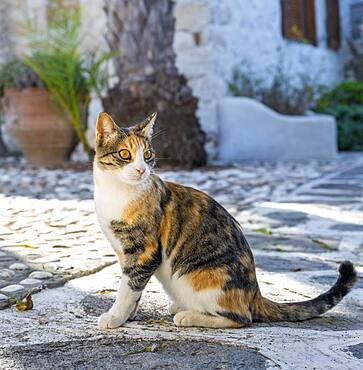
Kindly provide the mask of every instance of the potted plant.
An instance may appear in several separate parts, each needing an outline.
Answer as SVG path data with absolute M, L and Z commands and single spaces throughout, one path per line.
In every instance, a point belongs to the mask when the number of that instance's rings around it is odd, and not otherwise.
M 3 104 L 4 117 L 5 123 L 18 146 L 25 155 L 30 164 L 38 166 L 50 166 L 57 165 L 68 158 L 77 141 L 77 137 L 68 120 L 54 105 L 48 92 L 39 78 L 22 60 L 18 59 L 9 62 L 1 66 L 0 71 L 0 86 Z
M 36 76 L 38 82 L 35 86 L 31 85 L 21 90 L 8 89 L 9 84 L 5 85 L 5 107 L 7 114 L 13 117 L 11 132 L 30 163 L 34 165 L 49 166 L 57 165 L 65 161 L 69 156 L 79 139 L 85 152 L 92 158 L 93 152 L 88 143 L 85 135 L 88 107 L 92 90 L 100 95 L 100 91 L 106 80 L 106 75 L 102 67 L 104 61 L 110 57 L 110 52 L 97 56 L 95 52 L 81 53 L 80 48 L 81 41 L 80 28 L 80 11 L 79 7 L 66 8 L 58 7 L 53 8 L 53 13 L 49 17 L 47 30 L 39 30 L 30 23 L 24 27 L 29 53 L 22 58 L 23 62 L 11 63 L 5 67 L 15 72 L 10 77 L 9 82 L 16 76 L 16 67 L 21 64 L 32 76 Z
M 42 84 L 38 77 L 23 63 L 19 59 L 15 59 L 1 65 L 0 66 L 0 121 L 1 135 L 6 149 L 6 153 L 19 153 L 19 148 L 10 134 L 12 123 L 16 118 L 14 106 L 21 98 L 16 96 L 16 92 L 32 87 L 41 87 Z

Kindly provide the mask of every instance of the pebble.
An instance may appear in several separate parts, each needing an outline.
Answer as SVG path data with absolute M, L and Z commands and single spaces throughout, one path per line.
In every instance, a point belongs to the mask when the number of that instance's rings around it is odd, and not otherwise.
M 26 265 L 22 263 L 15 263 L 9 266 L 9 268 L 13 270 L 22 271 L 29 269 L 29 266 Z
M 5 286 L 8 285 L 9 285 L 7 281 L 2 279 L 0 279 L 0 289 Z
M 12 284 L 14 285 L 9 285 L 1 289 L 0 292 L 7 295 L 12 297 L 14 296 L 16 297 L 23 294 L 25 290 L 25 289 L 22 285 L 16 284 Z
M 15 272 L 11 270 L 7 269 L 4 269 L 0 270 L 0 278 L 3 279 L 8 279 L 12 278 L 15 274 Z
M 6 295 L 2 294 L 0 294 L 0 309 L 6 308 L 9 304 L 9 299 Z
M 53 274 L 49 272 L 45 271 L 33 271 L 29 276 L 29 278 L 38 279 L 42 279 L 40 280 L 47 279 L 53 277 Z
M 37 279 L 31 278 L 27 278 L 21 281 L 20 280 L 20 284 L 26 288 L 31 289 L 29 288 L 33 288 L 40 287 L 43 283 L 42 281 Z

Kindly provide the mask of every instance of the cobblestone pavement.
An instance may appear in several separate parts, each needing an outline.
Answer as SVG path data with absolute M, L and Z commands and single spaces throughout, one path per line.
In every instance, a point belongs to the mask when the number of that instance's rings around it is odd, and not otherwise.
M 353 292 L 339 305 L 324 317 L 301 323 L 259 324 L 244 330 L 223 330 L 178 329 L 173 326 L 167 311 L 167 299 L 158 282 L 152 278 L 146 289 L 136 321 L 128 323 L 126 327 L 108 332 L 99 331 L 96 326 L 97 316 L 109 307 L 116 292 L 120 273 L 115 257 L 100 231 L 95 218 L 92 200 L 92 180 L 90 171 L 37 170 L 27 167 L 24 162 L 7 159 L 0 161 L 0 308 L 4 308 L 0 313 L 0 368 L 44 368 L 50 362 L 49 352 L 57 358 L 55 368 L 124 368 L 133 367 L 150 368 L 164 366 L 179 368 L 267 368 L 346 368 L 357 369 L 362 367 L 363 349 L 363 282 L 360 278 Z M 339 262 L 348 258 L 355 263 L 361 276 L 363 269 L 363 154 L 349 154 L 327 163 L 310 162 L 303 164 L 282 163 L 278 164 L 248 163 L 222 167 L 218 166 L 196 171 L 163 171 L 162 178 L 192 186 L 209 193 L 228 209 L 242 224 L 255 256 L 261 290 L 267 297 L 281 301 L 305 300 L 329 288 L 335 280 Z M 34 296 L 34 310 L 18 313 L 12 304 L 31 290 L 40 292 Z M 191 353 L 196 357 L 183 362 L 183 355 Z

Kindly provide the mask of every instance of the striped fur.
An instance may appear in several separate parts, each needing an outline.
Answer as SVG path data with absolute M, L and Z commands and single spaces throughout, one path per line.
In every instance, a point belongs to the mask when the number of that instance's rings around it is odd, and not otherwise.
M 117 299 L 111 310 L 100 317 L 99 324 L 102 329 L 118 327 L 135 314 L 142 291 L 153 274 L 159 279 L 170 298 L 175 325 L 182 326 L 223 327 L 242 327 L 250 325 L 254 321 L 299 321 L 320 315 L 336 305 L 351 289 L 356 279 L 356 273 L 351 262 L 344 262 L 339 268 L 340 276 L 336 284 L 327 292 L 312 300 L 296 303 L 275 303 L 261 296 L 256 276 L 253 255 L 238 223 L 223 207 L 206 194 L 195 189 L 162 180 L 151 172 L 155 163 L 154 153 L 145 160 L 145 152 L 151 149 L 151 136 L 155 114 L 140 124 L 128 129 L 120 129 L 107 114 L 101 114 L 97 122 L 96 145 L 96 155 L 94 165 L 95 197 L 96 210 L 102 229 L 118 256 L 123 272 Z M 119 155 L 122 150 L 130 152 L 130 160 L 125 160 Z M 139 168 L 145 169 L 142 176 Z

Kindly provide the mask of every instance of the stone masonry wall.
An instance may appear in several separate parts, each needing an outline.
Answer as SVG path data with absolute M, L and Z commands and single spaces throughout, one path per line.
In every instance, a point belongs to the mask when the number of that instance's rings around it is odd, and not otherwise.
M 175 26 L 174 49 L 176 53 L 176 63 L 179 71 L 186 76 L 195 96 L 198 98 L 198 110 L 197 114 L 203 129 L 207 135 L 207 140 L 206 149 L 210 158 L 215 157 L 217 152 L 218 127 L 216 119 L 216 101 L 224 87 L 223 81 L 220 77 L 215 75 L 215 64 L 213 40 L 211 37 L 211 9 L 209 0 L 176 0 L 175 9 L 175 14 L 176 22 Z
M 176 0 L 176 30 L 174 46 L 177 56 L 177 65 L 180 71 L 185 74 L 194 93 L 199 100 L 199 116 L 203 129 L 207 132 L 209 140 L 208 152 L 212 158 L 216 154 L 219 128 L 216 119 L 216 103 L 218 99 L 228 94 L 228 85 L 234 68 L 238 65 L 242 66 L 242 71 L 251 72 L 258 78 L 264 80 L 268 85 L 280 62 L 290 76 L 304 75 L 317 85 L 331 85 L 339 81 L 343 76 L 343 66 L 342 57 L 344 46 L 337 52 L 327 48 L 326 39 L 326 18 L 325 1 L 315 1 L 316 12 L 317 47 L 283 39 L 281 32 L 280 0 Z M 346 32 L 349 0 L 341 0 L 341 11 L 343 36 Z

